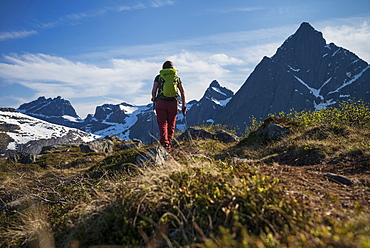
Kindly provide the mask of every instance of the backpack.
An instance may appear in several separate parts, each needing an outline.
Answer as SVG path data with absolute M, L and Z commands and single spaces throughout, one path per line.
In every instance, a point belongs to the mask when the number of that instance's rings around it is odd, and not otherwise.
M 171 97 L 171 98 L 175 97 L 176 98 L 178 93 L 178 89 L 177 85 L 181 82 L 177 75 L 177 70 L 170 68 L 167 69 L 162 69 L 160 72 L 160 80 L 159 95 L 163 95 L 165 97 Z

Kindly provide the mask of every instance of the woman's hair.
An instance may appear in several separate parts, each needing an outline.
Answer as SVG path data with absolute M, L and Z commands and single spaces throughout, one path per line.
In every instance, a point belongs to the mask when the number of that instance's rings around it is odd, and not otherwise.
M 164 62 L 164 63 L 162 67 L 164 69 L 170 68 L 174 68 L 174 66 L 172 62 L 171 61 L 168 61 Z

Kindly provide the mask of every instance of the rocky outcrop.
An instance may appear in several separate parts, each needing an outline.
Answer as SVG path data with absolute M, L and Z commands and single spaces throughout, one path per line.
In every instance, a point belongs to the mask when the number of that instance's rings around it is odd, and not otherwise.
M 148 150 L 142 155 L 138 156 L 136 159 L 136 164 L 141 167 L 154 166 L 164 166 L 167 161 L 173 160 L 172 156 L 167 152 L 165 148 L 164 148 L 160 146 L 158 147 L 152 148 Z
M 130 149 L 135 148 L 139 148 L 143 146 L 143 142 L 142 141 L 137 139 L 133 139 L 132 141 L 122 141 L 122 145 L 120 146 L 120 150 Z
M 111 140 L 107 139 L 99 139 L 97 140 L 81 144 L 79 145 L 81 152 L 86 153 L 94 152 L 101 153 L 111 153 L 113 152 L 114 144 Z
M 7 151 L 6 156 L 8 159 L 16 163 L 28 164 L 32 164 L 36 162 L 36 156 L 35 154 L 31 154 L 26 152 L 12 151 Z
M 272 140 L 278 140 L 287 134 L 291 133 L 289 132 L 291 131 L 287 128 L 277 124 L 269 124 L 266 126 L 262 126 L 253 134 L 256 135 L 262 135 L 266 137 L 267 139 Z

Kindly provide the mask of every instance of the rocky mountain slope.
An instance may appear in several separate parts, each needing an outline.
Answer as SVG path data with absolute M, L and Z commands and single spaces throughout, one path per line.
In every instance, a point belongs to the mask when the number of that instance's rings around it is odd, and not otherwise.
M 37 154 L 40 152 L 43 146 L 49 146 L 59 144 L 66 144 L 90 141 L 100 137 L 74 128 L 70 128 L 60 125 L 53 124 L 24 114 L 19 112 L 14 109 L 6 108 L 0 108 L 0 134 L 1 138 L 0 147 L 0 153 L 4 153 L 7 150 L 16 150 Z
M 232 98 L 234 94 L 232 91 L 225 87 L 222 87 L 215 79 L 207 89 L 204 94 L 202 98 L 198 101 L 193 101 L 189 102 L 190 108 L 188 112 L 187 117 L 188 125 L 190 126 L 206 124 L 213 124 L 215 116 L 221 111 Z
M 302 23 L 296 33 L 288 38 L 271 58 L 265 56 L 242 86 L 216 119 L 217 123 L 227 124 L 242 127 L 251 122 L 249 117 L 266 118 L 270 113 L 287 112 L 292 108 L 298 111 L 318 109 L 353 98 L 370 102 L 370 72 L 368 64 L 353 53 L 332 43 L 327 44 L 321 33 L 313 28 L 309 23 Z
M 17 110 L 20 112 L 33 117 L 47 121 L 51 123 L 68 126 L 69 127 L 75 127 L 79 128 L 80 124 L 83 120 L 78 116 L 74 108 L 70 102 L 66 100 L 59 96 L 53 99 L 51 98 L 46 98 L 43 96 L 35 100 L 28 103 L 22 104 Z

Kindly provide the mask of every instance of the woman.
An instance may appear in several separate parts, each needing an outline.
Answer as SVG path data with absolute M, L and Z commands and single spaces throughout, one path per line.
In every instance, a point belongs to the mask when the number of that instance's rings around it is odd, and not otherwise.
M 181 81 L 179 77 L 177 77 L 177 72 L 174 68 L 174 64 L 170 61 L 166 61 L 163 65 L 159 75 L 156 76 L 154 82 L 152 90 L 152 101 L 155 102 L 155 109 L 157 116 L 157 120 L 160 136 L 160 142 L 163 146 L 169 150 L 172 150 L 172 141 L 174 137 L 178 108 L 178 98 L 177 91 L 181 92 L 180 93 L 182 106 L 182 111 L 185 116 L 186 112 L 185 92 Z M 170 88 L 168 91 L 168 86 Z

